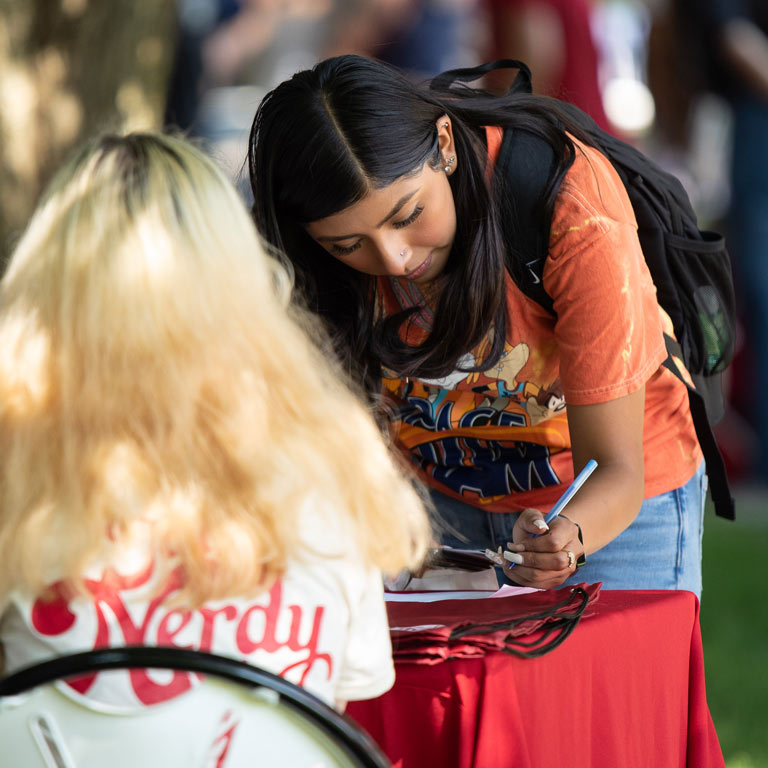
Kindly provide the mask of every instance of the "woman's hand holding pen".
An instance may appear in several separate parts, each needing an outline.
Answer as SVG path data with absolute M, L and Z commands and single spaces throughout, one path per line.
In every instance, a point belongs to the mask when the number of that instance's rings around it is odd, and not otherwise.
M 549 526 L 545 523 L 543 514 L 537 509 L 526 509 L 520 514 L 513 530 L 513 542 L 508 543 L 504 556 L 506 561 L 503 567 L 506 576 L 521 585 L 539 588 L 552 588 L 560 586 L 576 569 L 575 561 L 584 549 L 578 538 L 578 526 L 565 517 L 556 517 Z
M 542 588 L 559 587 L 578 566 L 579 557 L 584 554 L 580 525 L 561 515 L 562 511 L 598 466 L 596 459 L 589 459 L 545 517 L 539 510 L 529 508 L 520 513 L 513 529 L 513 542 L 507 545 L 511 551 L 504 553 L 504 558 L 511 564 L 503 566 L 505 574 L 519 584 Z M 515 567 L 514 578 L 509 571 Z

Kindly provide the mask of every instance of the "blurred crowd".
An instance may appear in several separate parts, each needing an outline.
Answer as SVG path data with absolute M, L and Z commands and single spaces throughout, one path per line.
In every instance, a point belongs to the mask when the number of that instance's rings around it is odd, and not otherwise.
M 728 238 L 737 284 L 737 298 L 741 312 L 739 348 L 728 379 L 730 409 L 715 430 L 733 480 L 764 484 L 768 479 L 768 413 L 760 404 L 760 393 L 768 388 L 768 363 L 758 354 L 768 336 L 768 276 L 761 261 L 768 260 L 768 181 L 768 149 L 762 136 L 768 135 L 768 11 L 763 0 L 402 0 L 179 0 L 179 41 L 165 123 L 202 138 L 248 195 L 242 174 L 249 123 L 262 96 L 277 83 L 328 55 L 353 52 L 391 62 L 420 80 L 450 68 L 471 66 L 497 58 L 519 58 L 532 68 L 534 90 L 576 103 L 604 128 L 635 144 L 682 180 L 699 215 L 700 227 L 722 230 Z M 492 89 L 508 86 L 496 72 L 485 84 Z

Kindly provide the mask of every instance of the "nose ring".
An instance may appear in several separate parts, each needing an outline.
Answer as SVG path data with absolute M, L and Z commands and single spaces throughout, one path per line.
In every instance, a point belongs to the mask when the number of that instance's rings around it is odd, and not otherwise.
M 401 256 L 399 257 L 403 257 L 405 253 L 405 249 L 401 250 L 399 255 Z

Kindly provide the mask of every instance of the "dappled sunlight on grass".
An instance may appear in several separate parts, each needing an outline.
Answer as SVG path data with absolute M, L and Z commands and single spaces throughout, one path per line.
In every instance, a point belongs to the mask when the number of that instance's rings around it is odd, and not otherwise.
M 736 493 L 737 521 L 731 522 L 715 517 L 711 507 L 707 510 L 704 537 L 704 588 L 702 596 L 701 619 L 708 701 L 728 768 L 768 768 L 768 634 L 768 595 L 765 588 L 765 571 L 768 548 L 768 489 L 764 495 Z
M 739 753 L 727 760 L 727 768 L 763 768 L 766 764 L 763 760 L 759 764 L 751 759 L 747 754 Z

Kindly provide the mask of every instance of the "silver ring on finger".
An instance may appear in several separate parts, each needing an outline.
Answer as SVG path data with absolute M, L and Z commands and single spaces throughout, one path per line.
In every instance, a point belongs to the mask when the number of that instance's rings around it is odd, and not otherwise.
M 572 568 L 574 567 L 576 563 L 576 559 L 575 554 L 571 551 L 566 551 L 566 553 L 568 557 L 568 568 Z

